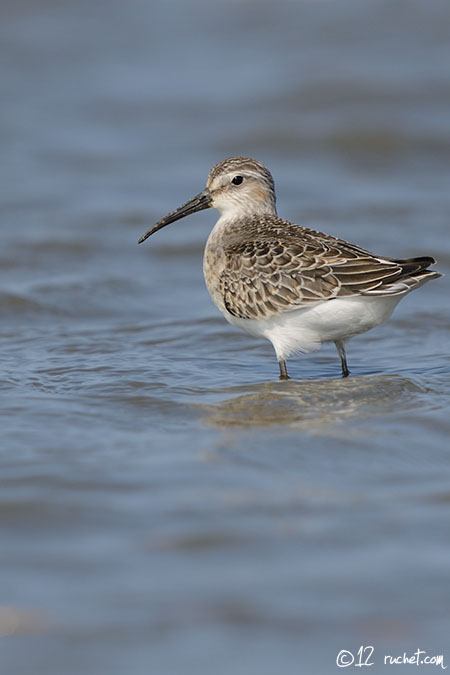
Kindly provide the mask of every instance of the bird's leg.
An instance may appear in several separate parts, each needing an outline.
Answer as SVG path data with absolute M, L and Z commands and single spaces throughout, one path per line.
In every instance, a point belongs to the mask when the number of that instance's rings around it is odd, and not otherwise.
M 335 343 L 338 353 L 340 357 L 342 369 L 342 377 L 344 378 L 349 376 L 349 372 L 346 359 L 346 355 L 345 351 L 344 344 L 342 341 L 336 340 Z
M 287 372 L 286 364 L 285 360 L 280 359 L 278 362 L 279 363 L 280 373 L 280 380 L 286 380 L 290 379 Z

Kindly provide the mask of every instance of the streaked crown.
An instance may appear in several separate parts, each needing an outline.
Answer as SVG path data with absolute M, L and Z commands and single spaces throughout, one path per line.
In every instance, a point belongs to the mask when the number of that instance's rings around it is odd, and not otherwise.
M 223 215 L 236 217 L 240 216 L 262 214 L 276 215 L 276 201 L 274 181 L 271 174 L 264 164 L 254 159 L 246 157 L 230 157 L 218 163 L 210 172 L 207 183 L 207 188 L 211 194 L 212 206 L 218 210 Z

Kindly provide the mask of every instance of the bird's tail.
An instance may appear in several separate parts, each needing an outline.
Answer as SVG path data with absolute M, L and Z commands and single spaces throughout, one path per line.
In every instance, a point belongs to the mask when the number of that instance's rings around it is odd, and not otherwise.
M 435 270 L 427 269 L 436 263 L 435 259 L 430 256 L 419 257 L 404 259 L 391 259 L 400 266 L 402 270 L 402 274 L 396 283 L 400 285 L 404 285 L 408 291 L 418 287 L 429 281 L 444 276 Z

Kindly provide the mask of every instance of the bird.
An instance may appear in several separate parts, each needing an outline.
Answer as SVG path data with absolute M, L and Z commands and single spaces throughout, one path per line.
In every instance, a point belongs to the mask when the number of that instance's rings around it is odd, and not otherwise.
M 436 262 L 431 256 L 401 259 L 379 256 L 344 240 L 285 220 L 277 216 L 275 186 L 271 173 L 263 163 L 250 157 L 234 156 L 222 160 L 211 169 L 204 190 L 164 217 L 140 237 L 139 244 L 167 225 L 201 210 L 215 207 L 220 216 L 208 237 L 204 253 L 203 268 L 206 285 L 213 301 L 229 323 L 256 337 L 263 337 L 272 343 L 278 362 L 281 380 L 289 379 L 285 360 L 294 353 L 310 353 L 320 348 L 323 343 L 334 342 L 341 362 L 342 378 L 349 375 L 345 346 L 348 339 L 365 332 L 387 321 L 399 301 L 411 291 L 442 275 L 428 268 Z

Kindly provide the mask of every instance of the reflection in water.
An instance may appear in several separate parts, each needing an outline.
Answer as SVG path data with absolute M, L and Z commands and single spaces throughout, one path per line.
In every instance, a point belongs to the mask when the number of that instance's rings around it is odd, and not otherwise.
M 424 393 L 424 389 L 408 379 L 395 374 L 366 377 L 355 377 L 348 379 L 297 381 L 266 383 L 252 387 L 251 393 L 245 386 L 246 393 L 224 400 L 215 405 L 202 406 L 205 412 L 203 422 L 221 427 L 237 426 L 252 427 L 265 427 L 277 425 L 296 427 L 311 433 L 328 434 L 336 431 L 337 427 L 350 419 L 364 419 L 381 413 L 385 414 L 394 409 L 411 410 L 420 404 L 419 394 Z M 227 391 L 241 391 L 242 387 Z

